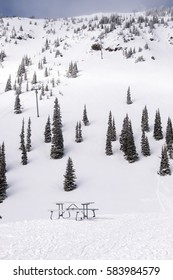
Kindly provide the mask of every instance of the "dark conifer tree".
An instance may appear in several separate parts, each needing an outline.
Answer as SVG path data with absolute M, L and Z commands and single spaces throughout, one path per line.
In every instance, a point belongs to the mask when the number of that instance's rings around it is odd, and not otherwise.
M 133 133 L 132 129 L 131 122 L 129 119 L 128 115 L 126 115 L 125 119 L 124 117 L 123 125 L 120 137 L 120 149 L 124 152 L 124 156 L 130 163 L 134 162 L 138 160 L 138 155 L 136 151 L 136 147 L 135 145 Z
M 156 140 L 159 140 L 163 139 L 163 135 L 161 121 L 160 113 L 159 108 L 156 112 L 155 119 L 154 127 L 154 131 L 153 135 Z
M 167 145 L 171 142 L 173 141 L 173 131 L 172 122 L 169 116 L 167 123 L 166 132 L 166 143 Z
M 47 66 L 45 69 L 44 76 L 47 77 L 48 77 L 48 73 Z
M 15 114 L 19 114 L 22 113 L 21 105 L 20 100 L 19 94 L 17 94 L 15 99 L 14 112 Z
M 114 141 L 116 141 L 116 132 L 115 121 L 113 117 L 112 124 L 112 136 L 111 140 Z
M 51 129 L 50 116 L 48 116 L 47 122 L 45 127 L 44 138 L 44 142 L 46 143 L 50 143 L 51 141 Z
M 149 132 L 149 128 L 148 115 L 148 111 L 146 106 L 145 106 L 142 112 L 141 125 L 142 131 Z
M 130 91 L 130 87 L 128 87 L 127 94 L 127 103 L 128 105 L 132 104 L 131 95 Z
M 24 118 L 22 122 L 22 127 L 20 135 L 20 149 L 22 149 L 22 146 L 25 145 L 25 138 L 24 125 Z
M 27 165 L 28 161 L 26 148 L 25 145 L 22 145 L 21 149 L 22 153 L 21 160 L 22 165 Z
M 36 72 L 34 72 L 32 82 L 30 83 L 35 84 L 37 83 L 37 77 Z
M 81 126 L 81 122 L 77 122 L 76 127 L 75 140 L 78 144 L 79 143 L 83 141 L 82 132 Z
M 160 164 L 160 168 L 158 174 L 162 176 L 169 175 L 171 175 L 171 171 L 170 167 L 167 153 L 167 149 L 165 145 L 163 148 L 162 146 L 161 160 Z
M 29 118 L 28 122 L 27 135 L 26 144 L 26 148 L 27 152 L 30 152 L 31 150 L 32 145 L 31 144 L 31 119 Z
M 66 191 L 70 191 L 74 190 L 77 186 L 76 184 L 76 180 L 75 169 L 74 169 L 72 160 L 69 156 L 66 169 L 66 172 L 64 176 L 65 180 L 64 181 L 64 190 Z
M 83 122 L 85 126 L 89 125 L 89 122 L 87 114 L 86 105 L 84 105 L 83 116 Z
M 5 89 L 5 92 L 12 90 L 11 79 L 11 75 L 10 75 L 7 81 Z
M 120 139 L 120 150 L 122 150 L 126 156 L 127 150 L 127 134 L 129 123 L 129 118 L 127 113 L 125 118 L 124 118 L 121 132 Z
M 22 122 L 22 127 L 20 137 L 20 147 L 22 154 L 21 159 L 21 163 L 24 165 L 26 165 L 28 161 L 27 157 L 27 153 L 25 143 L 25 139 L 24 124 L 24 118 Z
M 6 197 L 7 197 L 6 192 L 8 186 L 7 183 L 6 176 L 5 172 L 6 173 L 4 165 L 4 158 L 1 146 L 0 149 L 0 202 L 1 204 Z
M 113 154 L 112 147 L 112 139 L 111 141 L 112 135 L 112 127 L 108 124 L 107 132 L 106 139 L 106 144 L 105 151 L 106 155 L 110 156 L 111 155 Z
M 130 162 L 128 163 L 132 163 L 138 160 L 138 155 L 136 151 L 136 147 L 135 145 L 133 133 L 131 123 L 131 121 L 129 121 L 128 129 L 127 138 L 127 154 L 125 155 L 126 159 Z
M 146 137 L 145 132 L 143 129 L 142 133 L 141 142 L 141 151 L 144 156 L 150 156 L 150 148 L 147 136 Z
M 169 116 L 167 123 L 166 132 L 166 141 L 167 149 L 170 159 L 173 159 L 173 131 L 172 122 Z
M 51 151 L 51 158 L 55 159 L 59 159 L 63 157 L 64 153 L 64 146 L 63 142 L 64 142 L 63 138 L 62 129 L 61 115 L 60 111 L 60 107 L 58 103 L 58 99 L 56 97 L 54 105 L 54 109 L 52 129 L 52 137 L 51 142 L 52 140 Z
M 6 161 L 5 149 L 5 145 L 3 141 L 1 149 L 2 157 L 2 165 L 4 174 L 7 172 Z

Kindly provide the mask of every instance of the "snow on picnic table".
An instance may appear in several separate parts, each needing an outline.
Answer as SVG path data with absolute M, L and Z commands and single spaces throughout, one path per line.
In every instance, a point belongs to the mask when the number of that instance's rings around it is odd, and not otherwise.
M 113 216 L 101 216 L 95 219 L 90 220 L 78 221 L 70 219 L 50 220 L 38 220 L 1 224 L 0 227 L 0 259 L 17 260 L 17 259 L 26 260 L 40 259 L 45 260 L 73 260 L 78 259 L 82 260 L 87 259 L 163 259 L 173 259 L 173 220 L 171 215 L 161 214 L 150 214 L 124 215 Z

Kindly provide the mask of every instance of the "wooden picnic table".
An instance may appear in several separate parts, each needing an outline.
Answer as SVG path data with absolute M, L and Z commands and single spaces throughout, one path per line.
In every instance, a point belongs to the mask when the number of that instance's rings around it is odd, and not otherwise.
M 56 204 L 58 207 L 58 209 L 50 210 L 51 214 L 50 219 L 53 219 L 53 216 L 54 212 L 57 212 L 57 219 L 63 218 L 65 219 L 69 219 L 71 216 L 72 218 L 72 213 L 75 213 L 76 216 L 75 217 L 76 220 L 80 220 L 92 218 L 95 218 L 95 211 L 99 209 L 97 209 L 89 206 L 95 203 L 93 202 L 57 202 Z M 92 213 L 92 216 L 89 214 Z

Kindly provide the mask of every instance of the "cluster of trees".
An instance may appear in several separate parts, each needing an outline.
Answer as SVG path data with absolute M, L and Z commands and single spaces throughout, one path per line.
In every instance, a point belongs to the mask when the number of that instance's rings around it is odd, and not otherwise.
M 125 118 L 124 118 L 121 132 L 119 140 L 120 142 L 120 149 L 124 154 L 124 158 L 130 163 L 137 161 L 139 158 L 136 148 L 131 121 L 127 113 Z M 162 146 L 161 157 L 160 168 L 158 174 L 162 176 L 171 174 L 170 164 L 169 163 L 169 159 L 173 159 L 173 128 L 171 120 L 169 116 L 167 123 L 166 130 L 165 143 L 163 147 Z M 142 111 L 141 126 L 142 133 L 141 140 L 141 151 L 142 155 L 146 157 L 151 155 L 150 147 L 148 139 L 146 133 L 150 131 L 149 125 L 148 112 L 146 105 Z M 112 147 L 112 141 L 116 141 L 116 130 L 115 126 L 114 117 L 112 120 L 112 115 L 111 110 L 109 114 L 107 133 L 106 136 L 106 141 L 105 154 L 109 156 L 113 154 Z M 160 112 L 158 108 L 155 115 L 153 135 L 153 138 L 158 141 L 164 138 L 163 133 Z M 132 104 L 130 91 L 128 87 L 127 100 L 127 104 Z
M 72 63 L 74 62 L 70 62 L 69 67 L 67 73 L 67 77 L 70 78 L 76 78 L 77 76 L 78 71 L 79 73 L 78 69 L 77 64 L 76 62 Z
M 28 161 L 28 158 L 27 153 L 31 151 L 32 144 L 31 143 L 31 120 L 29 117 L 28 122 L 27 131 L 26 140 L 25 142 L 25 123 L 24 118 L 22 122 L 22 127 L 20 135 L 20 145 L 19 149 L 21 150 L 21 161 L 22 165 L 27 165 Z

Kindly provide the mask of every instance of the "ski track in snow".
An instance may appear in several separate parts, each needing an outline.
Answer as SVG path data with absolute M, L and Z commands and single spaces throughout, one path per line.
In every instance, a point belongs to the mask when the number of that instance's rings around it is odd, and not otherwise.
M 0 225 L 0 237 L 1 241 L 0 250 L 0 259 L 18 259 L 29 260 L 36 259 L 40 260 L 65 259 L 149 259 L 173 259 L 173 250 L 172 246 L 173 238 L 173 227 L 172 216 L 160 215 L 153 214 L 149 215 L 140 214 L 142 215 L 125 215 L 100 217 L 94 220 L 79 221 L 71 220 L 56 220 L 48 221 L 44 220 L 19 222 Z

